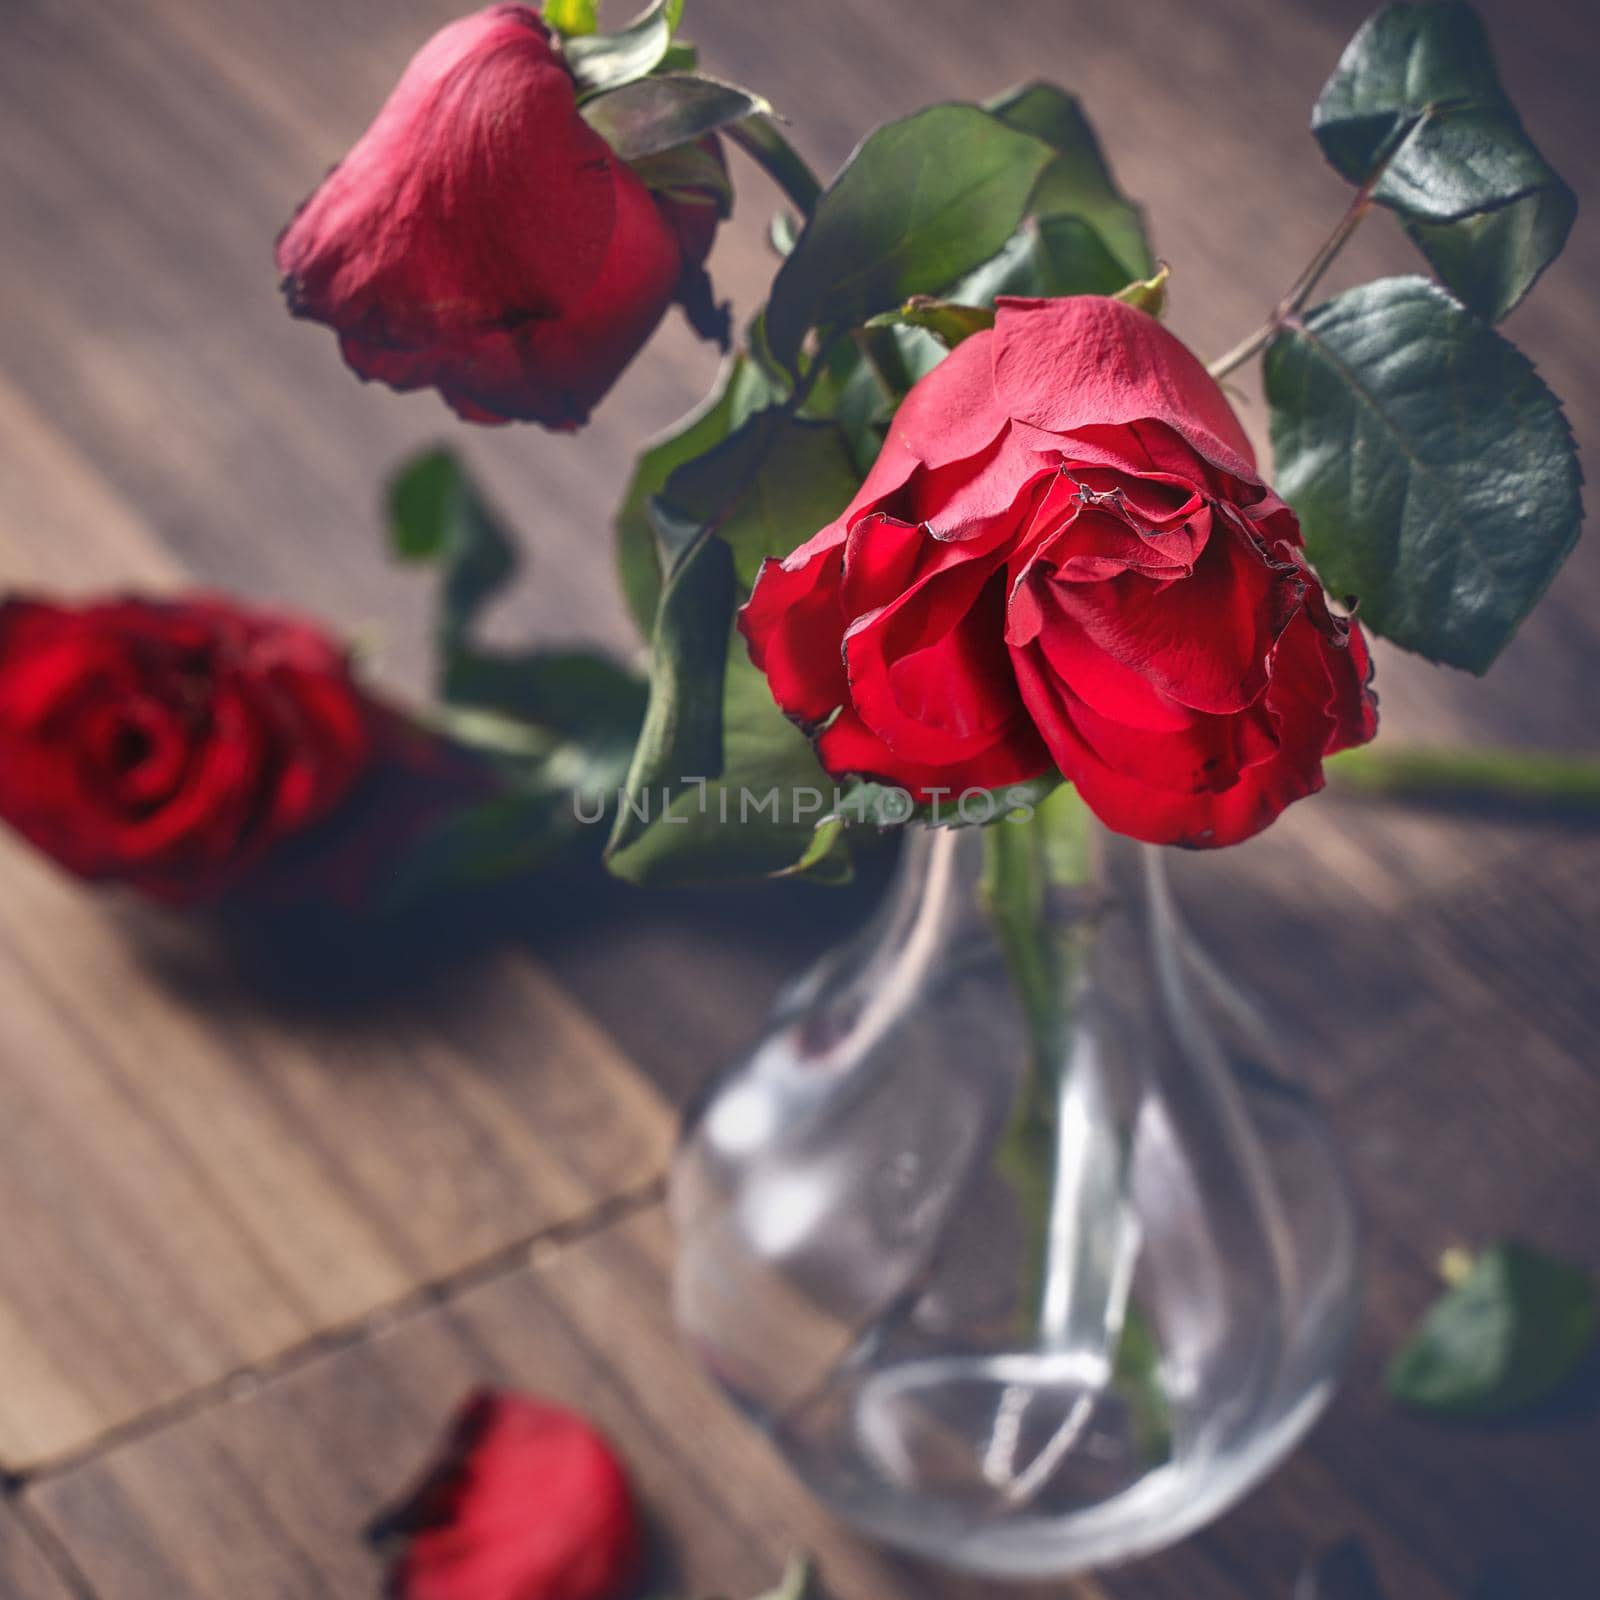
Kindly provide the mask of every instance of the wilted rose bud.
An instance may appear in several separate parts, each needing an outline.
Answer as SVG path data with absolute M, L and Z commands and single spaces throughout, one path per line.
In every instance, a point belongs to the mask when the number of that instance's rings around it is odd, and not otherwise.
M 277 258 L 292 313 L 323 322 L 338 331 L 345 359 L 359 375 L 405 391 L 433 385 L 462 417 L 476 422 L 535 421 L 560 430 L 581 426 L 677 298 L 692 306 L 699 332 L 718 333 L 702 268 L 720 217 L 715 196 L 658 199 L 578 113 L 574 81 L 550 32 L 534 8 L 500 3 L 444 27 L 415 57 L 371 127 L 302 207 L 278 241 Z

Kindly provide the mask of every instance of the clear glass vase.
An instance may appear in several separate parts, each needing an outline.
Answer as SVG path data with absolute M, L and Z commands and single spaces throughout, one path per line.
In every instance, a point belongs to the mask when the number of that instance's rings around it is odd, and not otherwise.
M 1220 977 L 1177 920 L 1160 852 L 1105 832 L 1062 790 L 1048 817 L 961 830 L 915 829 L 877 920 L 784 994 L 761 1041 L 709 1092 L 691 1121 L 673 1174 L 677 1314 L 690 1346 L 732 1398 L 767 1431 L 812 1491 L 870 1537 L 993 1577 L 1059 1577 L 1160 1549 L 1218 1515 L 1288 1452 L 1330 1396 L 1357 1307 L 1357 1234 L 1347 1185 L 1317 1116 L 1289 1079 L 1259 1015 Z

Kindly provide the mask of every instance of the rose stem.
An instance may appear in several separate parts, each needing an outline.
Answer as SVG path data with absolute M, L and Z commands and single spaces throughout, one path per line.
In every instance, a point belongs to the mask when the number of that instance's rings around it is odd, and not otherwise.
M 1600 758 L 1492 749 L 1471 749 L 1421 746 L 1378 750 L 1370 746 L 1342 752 L 1328 759 L 1328 772 L 1341 785 L 1373 795 L 1399 799 L 1499 802 L 1555 810 L 1590 811 L 1600 809 Z
M 1356 193 L 1350 205 L 1331 235 L 1275 308 L 1265 323 L 1206 369 L 1212 377 L 1219 380 L 1247 363 L 1269 343 L 1282 326 L 1300 311 L 1370 209 L 1376 189 L 1394 159 L 1440 107 L 1429 105 L 1413 123 L 1391 140 Z

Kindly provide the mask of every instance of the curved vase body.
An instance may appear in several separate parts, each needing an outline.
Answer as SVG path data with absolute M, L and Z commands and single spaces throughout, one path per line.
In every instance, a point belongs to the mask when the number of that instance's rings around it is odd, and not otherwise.
M 765 1427 L 813 1491 L 866 1533 L 923 1555 L 998 1577 L 1059 1576 L 1158 1549 L 1212 1518 L 1258 1480 L 1299 1438 L 1330 1394 L 1356 1306 L 1356 1233 L 1346 1186 L 1316 1117 L 1282 1072 L 1265 1029 L 1176 923 L 1158 853 L 1094 828 L 1086 837 L 1093 864 L 1073 886 L 1039 891 L 1058 1003 L 1043 1031 L 984 905 L 985 830 L 919 831 L 909 838 L 897 880 L 874 924 L 785 993 L 761 1042 L 714 1087 L 691 1123 L 673 1175 L 678 1317 L 691 1347 L 736 1402 Z

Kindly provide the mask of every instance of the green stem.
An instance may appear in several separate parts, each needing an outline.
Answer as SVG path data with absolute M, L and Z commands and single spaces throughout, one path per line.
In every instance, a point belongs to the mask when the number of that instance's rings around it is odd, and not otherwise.
M 1383 797 L 1399 799 L 1486 801 L 1586 811 L 1600 810 L 1600 758 L 1486 749 L 1418 746 L 1378 749 L 1368 746 L 1335 754 L 1327 763 L 1330 775 L 1342 786 Z
M 1052 889 L 1089 883 L 1092 875 L 1091 816 L 1074 789 L 1065 784 L 1040 805 L 1030 821 L 1001 821 L 985 829 L 985 867 L 981 893 L 1027 1020 L 1029 1037 L 1027 1074 L 997 1159 L 1022 1211 L 1027 1238 L 1025 1290 L 1022 1301 L 1025 1316 L 1037 1322 L 1048 1291 L 1046 1273 L 1053 1198 L 1055 1194 L 1061 1076 L 1068 1061 L 1074 988 L 1093 928 L 1077 920 L 1053 927 L 1048 903 Z
M 1287 321 L 1299 313 L 1371 208 L 1377 187 L 1398 153 L 1431 117 L 1437 108 L 1430 105 L 1408 126 L 1397 132 L 1382 151 L 1335 229 L 1277 305 L 1270 317 L 1254 332 L 1207 368 L 1212 377 L 1219 380 L 1247 363 L 1267 345 Z
M 1265 322 L 1255 331 L 1207 368 L 1212 377 L 1219 380 L 1244 365 L 1263 349 L 1286 322 L 1300 311 L 1353 234 L 1370 207 L 1373 178 L 1359 192 L 1336 228 Z
M 775 181 L 805 218 L 811 215 L 822 192 L 822 185 L 810 167 L 781 132 L 773 119 L 767 116 L 752 116 L 725 129 L 728 136 L 745 150 Z

